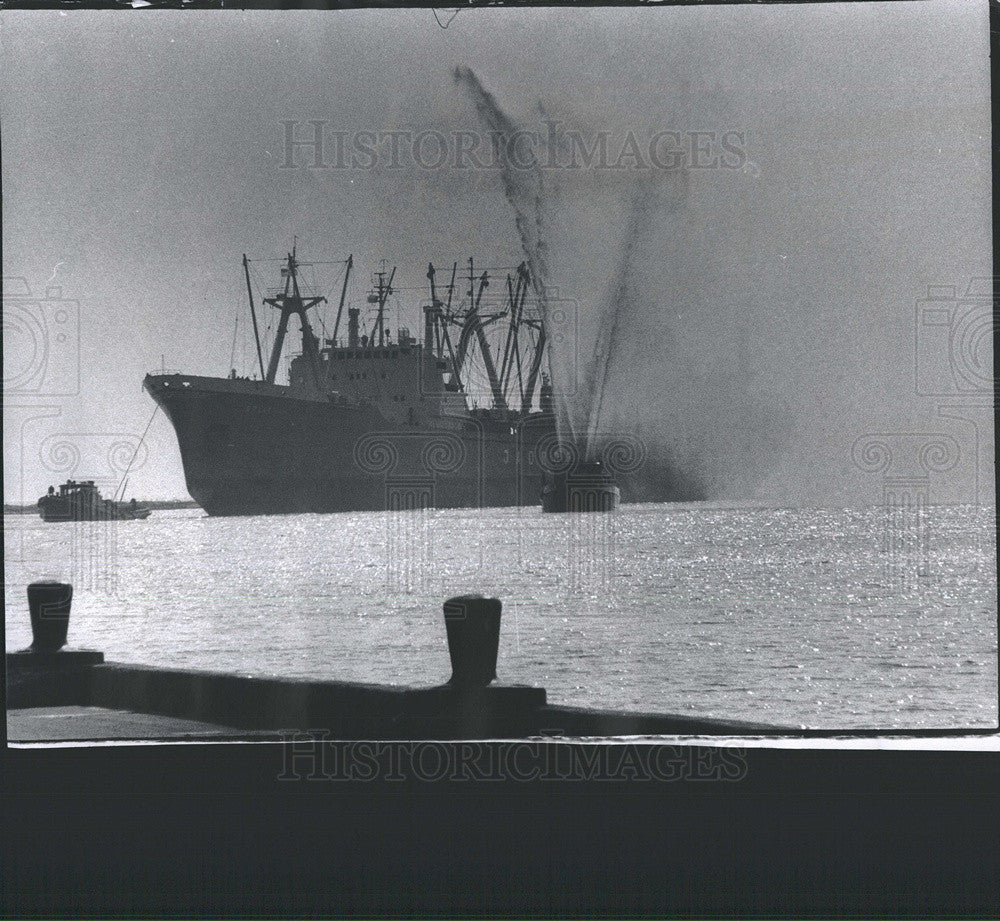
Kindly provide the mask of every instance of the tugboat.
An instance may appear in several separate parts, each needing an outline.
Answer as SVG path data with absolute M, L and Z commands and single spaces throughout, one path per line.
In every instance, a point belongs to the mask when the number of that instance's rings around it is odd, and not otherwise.
M 603 512 L 616 510 L 620 504 L 621 494 L 612 474 L 604 469 L 600 461 L 582 462 L 572 473 L 557 472 L 545 474 L 542 492 L 542 511 L 548 513 L 573 512 Z
M 41 497 L 38 501 L 40 515 L 43 520 L 49 522 L 108 520 L 143 520 L 149 517 L 150 509 L 138 505 L 134 498 L 128 503 L 103 498 L 93 480 L 79 481 L 69 480 L 60 486 L 58 494 L 51 485 L 47 494 Z

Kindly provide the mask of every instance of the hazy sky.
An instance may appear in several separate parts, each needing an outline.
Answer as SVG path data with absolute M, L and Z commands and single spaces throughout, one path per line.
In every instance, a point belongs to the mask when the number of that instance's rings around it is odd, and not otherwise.
M 301 255 L 321 261 L 356 256 L 359 302 L 378 258 L 399 265 L 401 286 L 423 286 L 426 263 L 466 259 L 507 266 L 521 260 L 519 237 L 496 170 L 392 168 L 383 155 L 373 168 L 283 169 L 285 120 L 304 138 L 321 119 L 329 132 L 475 131 L 477 115 L 451 74 L 467 64 L 508 115 L 535 130 L 546 116 L 592 140 L 605 130 L 613 152 L 632 133 L 644 143 L 656 131 L 739 133 L 737 167 L 688 170 L 683 205 L 654 211 L 632 269 L 640 304 L 615 392 L 622 423 L 661 425 L 675 454 L 703 467 L 718 498 L 781 503 L 880 501 L 883 474 L 864 471 L 851 450 L 858 437 L 885 432 L 899 458 L 917 441 L 942 433 L 961 449 L 953 469 L 931 482 L 938 500 L 974 501 L 992 501 L 993 424 L 975 373 L 955 382 L 944 354 L 933 368 L 921 338 L 954 328 L 963 306 L 946 327 L 917 327 L 918 302 L 933 284 L 966 290 L 972 278 L 991 275 L 987 3 L 951 2 L 714 8 L 466 10 L 443 29 L 430 11 L 318 13 L 2 13 L 3 275 L 21 277 L 38 296 L 54 285 L 72 302 L 57 328 L 58 303 L 43 304 L 35 327 L 7 297 L 5 313 L 4 491 L 6 501 L 34 501 L 49 483 L 65 479 L 47 453 L 62 434 L 102 458 L 119 435 L 141 435 L 155 406 L 140 387 L 143 374 L 161 365 L 200 374 L 227 374 L 238 311 L 237 365 L 249 356 L 241 255 L 280 257 L 296 234 Z M 620 250 L 624 204 L 639 174 L 633 168 L 552 173 L 553 282 L 579 306 L 583 330 L 600 309 Z M 149 498 L 186 497 L 174 431 L 161 414 L 153 423 L 128 493 Z M 989 376 L 990 344 L 972 325 L 970 362 Z M 32 327 L 45 329 L 44 362 L 31 357 Z

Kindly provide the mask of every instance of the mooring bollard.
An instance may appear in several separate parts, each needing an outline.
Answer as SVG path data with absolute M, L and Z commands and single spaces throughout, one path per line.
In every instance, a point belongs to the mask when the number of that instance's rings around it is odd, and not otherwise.
M 92 666 L 102 665 L 104 658 L 103 653 L 95 650 L 66 648 L 73 585 L 46 580 L 32 583 L 26 588 L 33 641 L 30 648 L 6 653 L 7 687 L 7 704 L 9 709 L 57 706 L 89 706 L 89 683 Z
M 28 602 L 33 640 L 31 650 L 39 652 L 56 652 L 66 644 L 72 597 L 72 585 L 50 580 L 33 582 L 27 587 Z
M 486 598 L 480 595 L 466 595 L 448 599 L 443 606 L 449 651 L 452 667 L 452 674 L 449 684 L 456 687 L 469 688 L 486 687 L 497 677 L 496 672 L 502 603 L 498 598 Z

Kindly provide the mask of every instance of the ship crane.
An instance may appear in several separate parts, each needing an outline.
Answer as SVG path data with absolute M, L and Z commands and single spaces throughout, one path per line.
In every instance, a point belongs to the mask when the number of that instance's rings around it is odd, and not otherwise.
M 530 282 L 527 265 L 523 263 L 517 267 L 516 282 L 507 277 L 507 288 L 510 320 L 500 373 L 500 385 L 505 393 L 510 392 L 512 379 L 516 370 L 521 409 L 523 413 L 529 412 L 534 396 L 534 390 L 545 347 L 544 332 L 537 320 L 525 317 L 525 308 Z M 534 347 L 534 355 L 531 367 L 535 370 L 529 374 L 528 387 L 525 387 L 521 357 L 520 336 L 522 326 L 541 330 L 540 338 Z
M 487 318 L 477 316 L 475 320 L 475 329 L 491 389 L 494 408 L 504 412 L 508 410 L 503 390 L 498 377 L 490 348 L 485 333 L 485 326 L 500 319 L 506 314 L 501 313 Z M 484 272 L 484 281 L 487 276 Z
M 464 320 L 460 336 L 456 358 L 456 375 L 461 373 L 473 335 L 477 338 L 490 386 L 494 408 L 505 411 L 507 407 L 504 394 L 485 332 L 487 326 L 504 316 L 504 312 L 492 316 L 484 317 L 480 312 L 483 295 L 489 284 L 488 272 L 483 272 L 478 280 L 479 285 L 477 294 L 473 262 L 470 257 L 469 264 L 469 286 L 470 307 Z
M 544 324 L 540 321 L 524 320 L 526 324 L 537 328 L 539 332 L 527 381 L 522 402 L 522 412 L 527 413 L 530 409 L 534 396 L 535 389 L 541 368 L 546 344 L 546 333 Z
M 436 356 L 436 361 L 444 361 L 444 348 L 446 347 L 450 361 L 451 381 L 445 386 L 450 390 L 456 391 L 461 389 L 461 383 L 455 370 L 456 366 L 455 354 L 447 328 L 446 322 L 450 317 L 452 298 L 457 268 L 457 261 L 454 265 L 448 291 L 448 300 L 446 305 L 437 299 L 434 279 L 436 274 L 433 264 L 428 265 L 427 277 L 430 284 L 431 304 L 425 308 L 425 349 Z
M 457 347 L 456 360 L 456 374 L 461 374 L 472 337 L 476 332 L 479 306 L 485 289 L 488 285 L 488 275 L 485 271 L 479 280 L 480 283 L 478 297 L 476 296 L 474 271 L 472 258 L 469 258 L 469 297 L 470 307 L 461 323 L 462 327 Z
M 274 297 L 262 299 L 264 303 L 279 310 L 281 315 L 265 378 L 267 384 L 274 384 L 290 316 L 294 314 L 298 315 L 301 327 L 303 353 L 306 357 L 313 376 L 313 383 L 317 390 L 323 388 L 323 379 L 318 340 L 313 332 L 307 317 L 307 311 L 320 303 L 325 303 L 327 298 L 319 296 L 303 298 L 298 283 L 297 271 L 299 264 L 296 260 L 294 246 L 293 252 L 287 255 L 287 264 L 282 268 L 281 273 L 285 280 L 283 292 Z
M 528 266 L 524 263 L 518 266 L 514 277 L 506 276 L 507 302 L 503 310 L 493 314 L 484 314 L 482 310 L 484 293 L 489 284 L 488 272 L 484 272 L 477 278 L 470 258 L 468 281 L 469 308 L 465 311 L 453 313 L 451 308 L 458 263 L 453 264 L 446 303 L 439 299 L 433 264 L 429 264 L 427 273 L 430 289 L 430 303 L 424 306 L 424 348 L 452 373 L 446 388 L 453 391 L 465 391 L 462 376 L 469 362 L 469 348 L 476 339 L 490 387 L 493 409 L 509 412 L 518 402 L 520 413 L 530 413 L 534 401 L 546 349 L 546 334 L 541 319 L 526 316 L 526 300 L 531 287 Z M 506 338 L 494 354 L 486 337 L 486 328 L 505 317 L 510 317 Z M 535 331 L 526 381 L 522 358 L 521 331 L 525 328 Z M 458 327 L 460 331 L 454 346 L 448 332 L 449 324 Z
M 524 300 L 527 291 L 526 278 L 526 268 L 523 262 L 518 268 L 516 283 L 512 282 L 509 274 L 506 280 L 510 319 L 501 365 L 500 376 L 500 384 L 504 393 L 508 392 L 515 356 L 519 360 L 519 351 L 517 347 L 519 342 L 520 317 L 523 310 Z

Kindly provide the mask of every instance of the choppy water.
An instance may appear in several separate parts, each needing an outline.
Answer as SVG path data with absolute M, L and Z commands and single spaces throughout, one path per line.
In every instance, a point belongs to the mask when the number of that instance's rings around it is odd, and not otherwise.
M 542 684 L 554 703 L 637 708 L 827 728 L 989 727 L 997 722 L 996 510 L 954 505 L 888 516 L 884 509 L 775 509 L 692 504 L 626 506 L 613 515 L 542 515 L 538 509 L 469 510 L 208 519 L 201 511 L 155 512 L 147 522 L 45 524 L 33 516 L 10 516 L 5 522 L 5 585 L 7 649 L 24 648 L 30 641 L 24 586 L 38 577 L 65 578 L 76 586 L 70 643 L 104 650 L 110 660 L 271 674 L 399 683 L 440 683 L 450 674 L 440 605 L 447 595 L 472 591 L 498 595 L 505 602 L 498 670 L 501 680 Z

